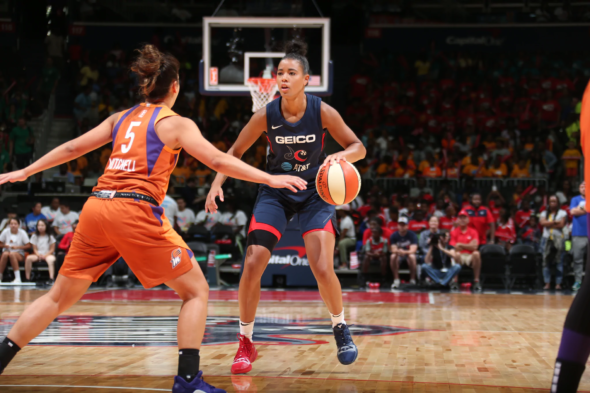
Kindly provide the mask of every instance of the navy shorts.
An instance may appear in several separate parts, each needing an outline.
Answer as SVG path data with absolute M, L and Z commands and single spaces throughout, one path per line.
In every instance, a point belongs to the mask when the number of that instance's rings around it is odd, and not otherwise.
M 335 210 L 335 206 L 328 204 L 316 193 L 312 193 L 308 198 L 301 202 L 295 202 L 287 198 L 281 193 L 266 187 L 261 187 L 255 205 L 248 232 L 248 245 L 261 245 L 272 251 L 282 236 L 289 222 L 297 214 L 302 237 L 311 232 L 318 231 L 328 231 L 336 235 L 338 234 Z

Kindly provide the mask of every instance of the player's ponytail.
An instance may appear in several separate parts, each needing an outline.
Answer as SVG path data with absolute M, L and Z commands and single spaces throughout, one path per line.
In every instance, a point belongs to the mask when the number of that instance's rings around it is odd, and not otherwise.
M 147 44 L 137 50 L 139 54 L 131 66 L 131 70 L 138 75 L 140 92 L 147 101 L 156 101 L 165 97 L 168 93 L 171 84 L 178 79 L 179 63 L 175 57 L 167 53 L 161 53 L 154 45 Z
M 302 67 L 304 75 L 309 74 L 310 70 L 309 63 L 306 57 L 307 51 L 307 44 L 299 39 L 293 39 L 295 40 L 288 41 L 285 45 L 285 55 L 282 59 L 293 59 L 299 61 Z

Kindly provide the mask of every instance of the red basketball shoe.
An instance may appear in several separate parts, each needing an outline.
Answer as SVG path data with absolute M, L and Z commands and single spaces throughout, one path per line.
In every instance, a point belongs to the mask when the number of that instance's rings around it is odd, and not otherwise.
M 252 367 L 252 363 L 256 360 L 257 356 L 257 352 L 251 340 L 243 335 L 238 335 L 239 339 L 239 346 L 238 350 L 231 367 L 231 374 L 242 374 L 251 371 Z

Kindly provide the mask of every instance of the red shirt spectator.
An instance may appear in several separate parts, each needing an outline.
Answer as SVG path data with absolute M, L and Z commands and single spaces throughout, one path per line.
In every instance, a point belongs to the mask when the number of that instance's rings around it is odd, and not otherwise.
M 366 244 L 367 240 L 372 237 L 372 233 L 371 228 L 368 228 L 364 231 L 363 236 L 363 244 Z M 381 227 L 383 232 L 382 234 L 383 238 L 384 236 L 387 240 L 394 232 L 387 228 L 388 227 L 382 226 L 384 227 Z
M 533 213 L 533 211 L 528 208 L 526 209 L 528 210 L 521 210 L 517 211 L 515 215 L 515 219 L 516 225 L 520 228 L 522 228 L 528 224 L 530 218 Z
M 63 237 L 60 242 L 58 246 L 58 249 L 65 252 L 67 254 L 71 245 L 74 236 L 74 232 L 67 232 Z
M 372 208 L 372 206 L 371 205 L 367 203 L 359 208 L 357 210 L 362 217 L 366 217 L 368 213 Z
M 453 79 L 444 79 L 440 81 L 440 89 L 444 91 L 445 89 L 454 87 L 455 83 Z
M 468 226 L 465 231 L 462 231 L 460 227 L 456 227 L 455 229 L 451 231 L 451 235 L 449 245 L 454 246 L 459 243 L 464 244 L 468 244 L 474 239 L 478 240 L 478 233 L 472 228 Z M 462 249 L 459 253 L 469 254 L 473 253 L 473 251 Z M 471 222 L 471 216 L 470 219 Z
M 439 219 L 439 227 L 442 229 L 450 231 L 453 230 L 457 220 L 457 217 L 448 217 L 444 216 Z
M 366 88 L 372 81 L 370 77 L 365 75 L 359 74 L 354 74 L 350 80 L 350 84 L 352 89 L 351 94 L 352 97 L 364 97 L 366 93 Z
M 486 207 L 481 205 L 481 197 L 479 194 L 474 194 L 471 204 L 465 206 L 463 210 L 466 210 L 469 216 L 469 226 L 478 232 L 479 238 L 479 244 L 484 246 L 487 242 L 487 230 L 496 222 L 490 210 Z
M 424 220 L 410 220 L 408 224 L 408 230 L 415 232 L 417 234 L 421 233 L 424 230 L 428 228 L 428 222 Z
M 556 83 L 555 79 L 551 77 L 547 77 L 541 81 L 541 88 L 547 90 L 553 90 L 555 87 Z
M 397 220 L 393 221 L 389 221 L 386 226 L 391 232 L 392 233 L 398 231 L 398 225 Z
M 506 223 L 502 224 L 503 223 L 498 222 L 495 233 L 495 237 L 499 240 L 509 243 L 514 243 L 516 240 L 516 233 L 513 221 L 510 218 Z
M 559 120 L 561 108 L 557 100 L 551 99 L 547 99 L 541 103 L 541 120 L 546 122 L 555 123 Z
M 494 200 L 490 200 L 489 203 L 489 209 L 496 223 L 499 219 L 500 215 L 500 207 L 496 206 L 496 202 Z

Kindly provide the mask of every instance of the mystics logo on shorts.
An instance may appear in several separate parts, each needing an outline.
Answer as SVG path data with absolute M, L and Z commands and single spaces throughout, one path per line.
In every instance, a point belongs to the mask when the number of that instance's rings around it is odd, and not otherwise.
M 180 264 L 182 251 L 180 248 L 179 248 L 171 252 L 171 261 L 172 267 L 173 269 Z
M 90 316 L 62 315 L 53 321 L 46 330 L 33 340 L 29 345 L 92 346 L 177 346 L 176 330 L 179 317 L 173 316 Z M 333 331 L 329 320 L 314 319 L 262 318 L 256 317 L 256 342 L 263 342 L 273 345 L 299 345 L 326 344 L 333 341 Z M 203 344 L 208 345 L 236 343 L 238 340 L 236 334 L 239 318 L 228 316 L 212 317 L 208 315 Z M 353 336 L 386 336 L 425 331 L 403 327 L 361 324 L 356 324 L 349 327 Z M 5 336 L 16 321 L 16 318 L 0 319 L 0 335 Z M 326 336 L 327 340 L 317 339 L 318 336 Z M 312 338 L 304 338 L 300 336 L 316 336 Z

